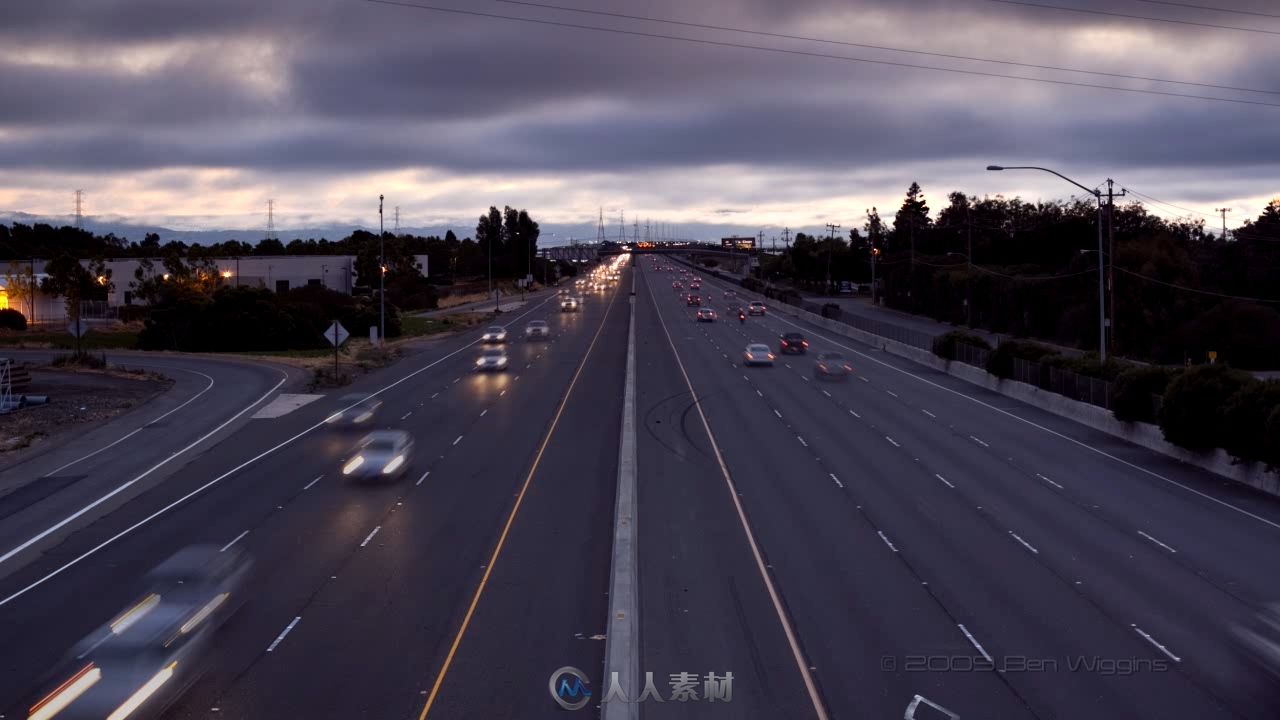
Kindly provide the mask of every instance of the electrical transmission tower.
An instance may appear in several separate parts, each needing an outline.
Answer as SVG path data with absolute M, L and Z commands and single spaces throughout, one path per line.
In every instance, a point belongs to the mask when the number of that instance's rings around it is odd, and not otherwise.
M 266 239 L 275 239 L 274 210 L 274 199 L 268 199 L 267 204 L 268 213 L 266 233 Z
M 603 243 L 606 239 L 606 235 L 605 224 L 603 218 L 603 209 L 602 206 L 599 210 L 599 215 L 596 240 L 597 244 Z
M 80 189 L 74 190 L 75 202 L 75 227 L 79 229 L 83 227 L 83 205 L 84 191 Z
M 639 226 L 638 221 L 633 221 L 633 244 L 638 244 L 639 240 Z
M 400 210 L 398 206 L 394 207 L 394 233 L 398 235 L 400 230 Z
M 645 239 L 646 243 L 650 242 L 652 241 L 651 228 L 649 220 L 646 220 L 645 233 Z
M 784 244 L 786 249 L 790 250 L 790 232 L 789 228 L 784 228 L 783 234 L 784 238 Z
M 619 243 L 625 243 L 625 212 L 620 209 L 619 222 Z

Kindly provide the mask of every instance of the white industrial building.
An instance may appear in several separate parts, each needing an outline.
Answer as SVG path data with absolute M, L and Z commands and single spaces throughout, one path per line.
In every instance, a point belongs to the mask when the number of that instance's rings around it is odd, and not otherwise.
M 228 285 L 265 288 L 274 292 L 285 292 L 302 286 L 322 286 L 334 291 L 350 294 L 356 281 L 354 266 L 355 257 L 348 255 L 291 255 L 287 256 L 255 256 L 211 258 L 223 282 Z M 105 264 L 111 271 L 112 290 L 100 312 L 84 311 L 85 316 L 115 317 L 110 310 L 121 306 L 143 304 L 135 295 L 133 284 L 143 258 L 108 259 Z M 4 289 L 5 279 L 0 273 L 0 307 L 11 307 L 22 312 L 32 324 L 64 322 L 68 319 L 63 298 L 37 293 L 34 304 L 27 300 L 10 302 Z M 45 261 L 38 260 L 21 262 L 24 277 L 33 272 L 37 286 L 47 276 L 43 273 Z M 164 262 L 158 258 L 150 258 L 151 274 L 164 276 Z M 420 255 L 416 257 L 422 275 L 427 275 L 427 256 Z

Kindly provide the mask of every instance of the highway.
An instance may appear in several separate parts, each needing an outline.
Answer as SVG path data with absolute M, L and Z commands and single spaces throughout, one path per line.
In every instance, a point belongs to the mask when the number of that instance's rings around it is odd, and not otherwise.
M 201 542 L 243 549 L 256 559 L 247 602 L 221 631 L 201 678 L 165 715 L 171 718 L 563 718 L 547 689 L 552 671 L 570 665 L 588 674 L 594 701 L 578 715 L 597 718 L 608 685 L 604 669 L 615 505 L 629 330 L 634 320 L 638 637 L 631 651 L 662 697 L 632 707 L 640 718 L 1022 718 L 1273 718 L 1269 679 L 1230 651 L 1226 629 L 1280 594 L 1265 562 L 1280 549 L 1280 504 L 1198 470 L 773 312 L 739 324 L 716 281 L 702 284 L 721 320 L 697 324 L 663 259 L 641 256 L 615 287 L 589 295 L 581 313 L 561 313 L 550 296 L 499 317 L 517 335 L 529 319 L 547 319 L 553 334 L 546 342 L 511 340 L 506 372 L 478 374 L 479 329 L 433 341 L 417 355 L 279 417 L 248 420 L 202 447 L 174 474 L 0 564 L 0 713 L 18 719 L 38 678 L 74 643 L 136 599 L 144 573 L 180 547 Z M 356 484 L 341 478 L 352 440 L 324 424 L 347 391 L 376 393 L 384 401 L 375 423 L 411 432 L 417 447 L 409 472 L 396 483 Z M 743 347 L 803 331 L 809 354 L 779 356 L 774 367 L 742 367 Z M 855 370 L 845 383 L 815 379 L 813 355 L 843 351 Z M 704 699 L 706 674 L 733 675 L 731 698 Z M 694 674 L 697 699 L 673 700 L 670 675 Z M 39 532 L 37 524 L 5 536 L 5 551 Z M 60 507 L 38 518 L 55 524 Z

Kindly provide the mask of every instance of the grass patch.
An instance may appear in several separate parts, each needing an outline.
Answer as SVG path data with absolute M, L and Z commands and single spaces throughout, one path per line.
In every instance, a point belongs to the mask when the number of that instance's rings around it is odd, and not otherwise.
M 456 329 L 459 325 L 445 317 L 427 317 L 405 316 L 401 318 L 401 337 L 414 337 L 425 336 Z

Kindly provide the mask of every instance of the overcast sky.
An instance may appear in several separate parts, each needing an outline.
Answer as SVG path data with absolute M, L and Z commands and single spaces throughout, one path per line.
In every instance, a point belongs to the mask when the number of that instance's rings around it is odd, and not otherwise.
M 869 205 L 891 213 L 909 182 L 919 181 L 935 209 L 951 190 L 1039 199 L 1067 197 L 1076 189 L 1040 172 L 985 173 L 988 163 L 1050 166 L 1092 187 L 1107 178 L 1155 198 L 1201 212 L 1229 206 L 1236 224 L 1280 193 L 1280 6 L 1273 0 L 1202 0 L 1255 14 L 1204 10 L 1151 0 L 1028 0 L 1032 2 L 1197 23 L 1161 22 L 977 0 L 547 0 L 564 6 L 836 41 L 1180 81 L 1184 84 L 1022 67 L 579 13 L 492 0 L 405 0 L 413 4 L 810 53 L 806 55 L 589 30 L 351 0 L 7 0 L 0 4 L 0 209 L 48 215 L 70 214 L 73 189 L 85 189 L 87 213 L 190 229 L 262 227 L 268 198 L 276 199 L 278 228 L 377 223 L 377 195 L 383 193 L 407 226 L 457 223 L 466 230 L 489 204 L 524 206 L 545 224 L 591 222 L 599 211 L 691 226 L 699 222 L 814 230 L 829 222 L 860 226 Z M 813 53 L 1262 103 L 1220 102 L 847 61 Z

